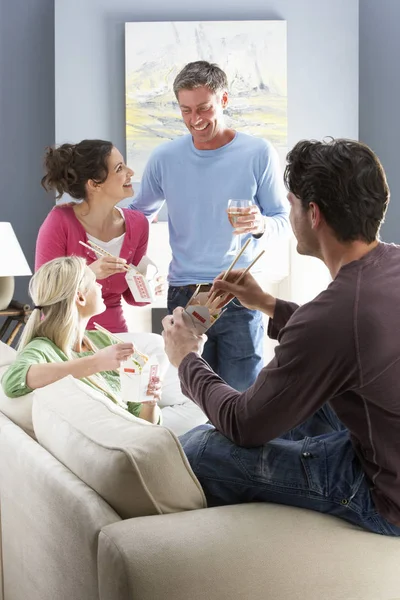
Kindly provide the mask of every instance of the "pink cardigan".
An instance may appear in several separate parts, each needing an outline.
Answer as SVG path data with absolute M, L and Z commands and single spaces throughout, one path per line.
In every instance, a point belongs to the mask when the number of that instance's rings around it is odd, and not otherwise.
M 75 255 L 85 258 L 89 265 L 99 258 L 93 252 L 79 244 L 79 240 L 88 243 L 86 232 L 76 216 L 71 206 L 53 208 L 43 223 L 39 231 L 36 245 L 35 270 L 45 263 L 57 257 Z M 101 280 L 102 294 L 106 307 L 106 311 L 90 320 L 87 329 L 94 329 L 93 320 L 114 333 L 127 331 L 127 325 L 122 311 L 121 296 L 131 305 L 144 305 L 135 302 L 122 272 Z M 137 265 L 146 253 L 149 233 L 149 224 L 147 219 L 141 212 L 123 208 L 126 226 L 126 233 L 120 254 L 128 263 Z

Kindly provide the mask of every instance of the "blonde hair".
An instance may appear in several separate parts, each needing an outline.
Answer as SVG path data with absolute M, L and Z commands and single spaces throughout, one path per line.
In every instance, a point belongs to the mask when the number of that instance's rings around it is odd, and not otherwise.
M 86 292 L 90 284 L 91 271 L 89 271 L 84 259 L 76 256 L 57 258 L 41 266 L 31 279 L 29 286 L 29 292 L 36 307 L 29 318 L 20 340 L 18 350 L 22 350 L 31 340 L 37 337 L 45 337 L 49 339 L 66 354 L 68 358 L 72 358 L 71 352 L 78 339 L 79 331 L 79 315 L 76 303 L 76 298 L 78 291 Z
M 30 280 L 29 293 L 35 305 L 34 309 L 26 324 L 18 346 L 20 352 L 33 338 L 44 337 L 52 341 L 70 359 L 74 358 L 73 349 L 79 338 L 79 314 L 76 302 L 76 298 L 79 291 L 85 293 L 89 288 L 95 277 L 83 258 L 74 256 L 56 258 L 42 265 Z M 112 391 L 104 378 L 99 373 L 86 377 L 94 386 L 107 395 L 116 403 L 125 407 L 118 396 Z M 93 352 L 97 350 L 92 341 L 85 337 L 84 342 Z

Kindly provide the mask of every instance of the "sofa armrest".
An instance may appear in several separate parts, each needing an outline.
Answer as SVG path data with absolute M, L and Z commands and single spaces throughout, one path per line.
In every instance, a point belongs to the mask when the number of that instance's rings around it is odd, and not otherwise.
M 130 519 L 104 527 L 100 534 L 98 554 L 100 600 L 153 600 L 158 597 L 167 600 L 219 600 L 224 597 L 233 600 L 264 600 L 268 598 L 291 600 L 295 598 L 342 600 L 346 598 L 361 598 L 365 600 L 380 598 L 396 598 L 400 589 L 400 540 L 365 532 L 333 517 L 301 509 L 269 504 L 250 504 L 238 506 L 212 508 L 175 514 Z
M 5 600 L 98 600 L 97 549 L 99 534 L 103 526 L 121 519 L 113 509 L 94 491 L 15 425 L 0 413 L 0 473 L 1 537 L 3 572 L 3 594 Z

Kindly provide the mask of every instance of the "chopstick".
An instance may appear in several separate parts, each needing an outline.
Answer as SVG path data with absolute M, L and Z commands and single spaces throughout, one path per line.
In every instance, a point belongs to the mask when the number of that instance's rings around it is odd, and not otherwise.
M 225 280 L 237 262 L 245 251 L 251 240 L 251 238 L 249 238 L 241 249 L 240 251 L 234 259 L 224 274 L 224 275 L 221 280 Z M 204 306 L 209 307 L 215 299 L 218 293 L 214 292 L 213 293 Z
M 93 321 L 93 324 L 96 330 L 100 331 L 108 335 L 118 342 L 119 343 L 126 343 L 126 341 L 121 338 L 120 338 L 113 333 L 108 330 L 97 323 Z M 149 358 L 147 355 L 141 352 L 134 346 L 134 352 L 140 356 L 147 361 Z
M 127 343 L 116 335 L 105 328 L 99 324 L 95 322 L 93 322 L 93 324 L 95 328 L 96 329 L 104 333 L 105 333 L 111 337 L 119 343 Z
M 254 265 L 261 257 L 265 252 L 265 250 L 262 250 L 248 266 L 233 283 L 238 285 L 243 278 L 246 274 Z M 224 301 L 225 298 L 229 296 L 229 292 L 225 292 L 222 296 L 217 297 L 212 300 L 211 304 L 208 305 L 208 309 L 209 308 L 213 309 L 217 307 L 212 305 L 217 302 L 217 305 Z M 224 277 L 221 279 L 223 280 L 226 278 Z M 212 296 L 217 293 L 214 292 Z
M 199 283 L 201 284 L 198 284 L 193 294 L 187 303 L 185 308 L 187 308 L 194 299 L 198 294 L 200 289 L 203 284 L 204 283 Z
M 126 343 L 126 342 L 108 330 L 97 323 L 94 322 L 93 324 L 96 330 L 100 331 L 107 334 L 109 336 L 115 340 L 119 343 Z M 134 347 L 134 352 L 142 357 L 145 362 L 149 360 L 148 356 L 143 354 L 140 352 Z M 142 366 L 133 359 L 134 364 L 138 365 L 141 373 Z M 127 376 L 131 379 L 133 378 L 130 374 L 126 373 Z
M 110 253 L 99 246 L 90 240 L 89 241 L 90 246 L 84 242 L 80 240 L 79 239 L 79 243 L 83 246 L 91 250 L 101 257 L 106 256 L 112 257 L 113 258 L 117 258 L 116 256 Z M 133 266 L 126 264 L 125 266 L 127 270 L 132 269 L 136 271 Z

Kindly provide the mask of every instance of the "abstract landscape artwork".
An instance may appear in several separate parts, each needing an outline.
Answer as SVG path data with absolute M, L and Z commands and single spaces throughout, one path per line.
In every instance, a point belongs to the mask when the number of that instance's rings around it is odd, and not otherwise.
M 216 63 L 227 73 L 229 84 L 229 104 L 226 110 L 227 121 L 232 128 L 268 139 L 273 143 L 283 161 L 287 146 L 287 80 L 286 21 L 216 21 L 192 22 L 143 22 L 125 23 L 126 81 L 126 128 L 127 162 L 135 171 L 134 181 L 140 181 L 146 163 L 152 150 L 158 145 L 187 132 L 181 117 L 178 104 L 172 90 L 175 77 L 186 63 L 197 60 L 205 60 Z

